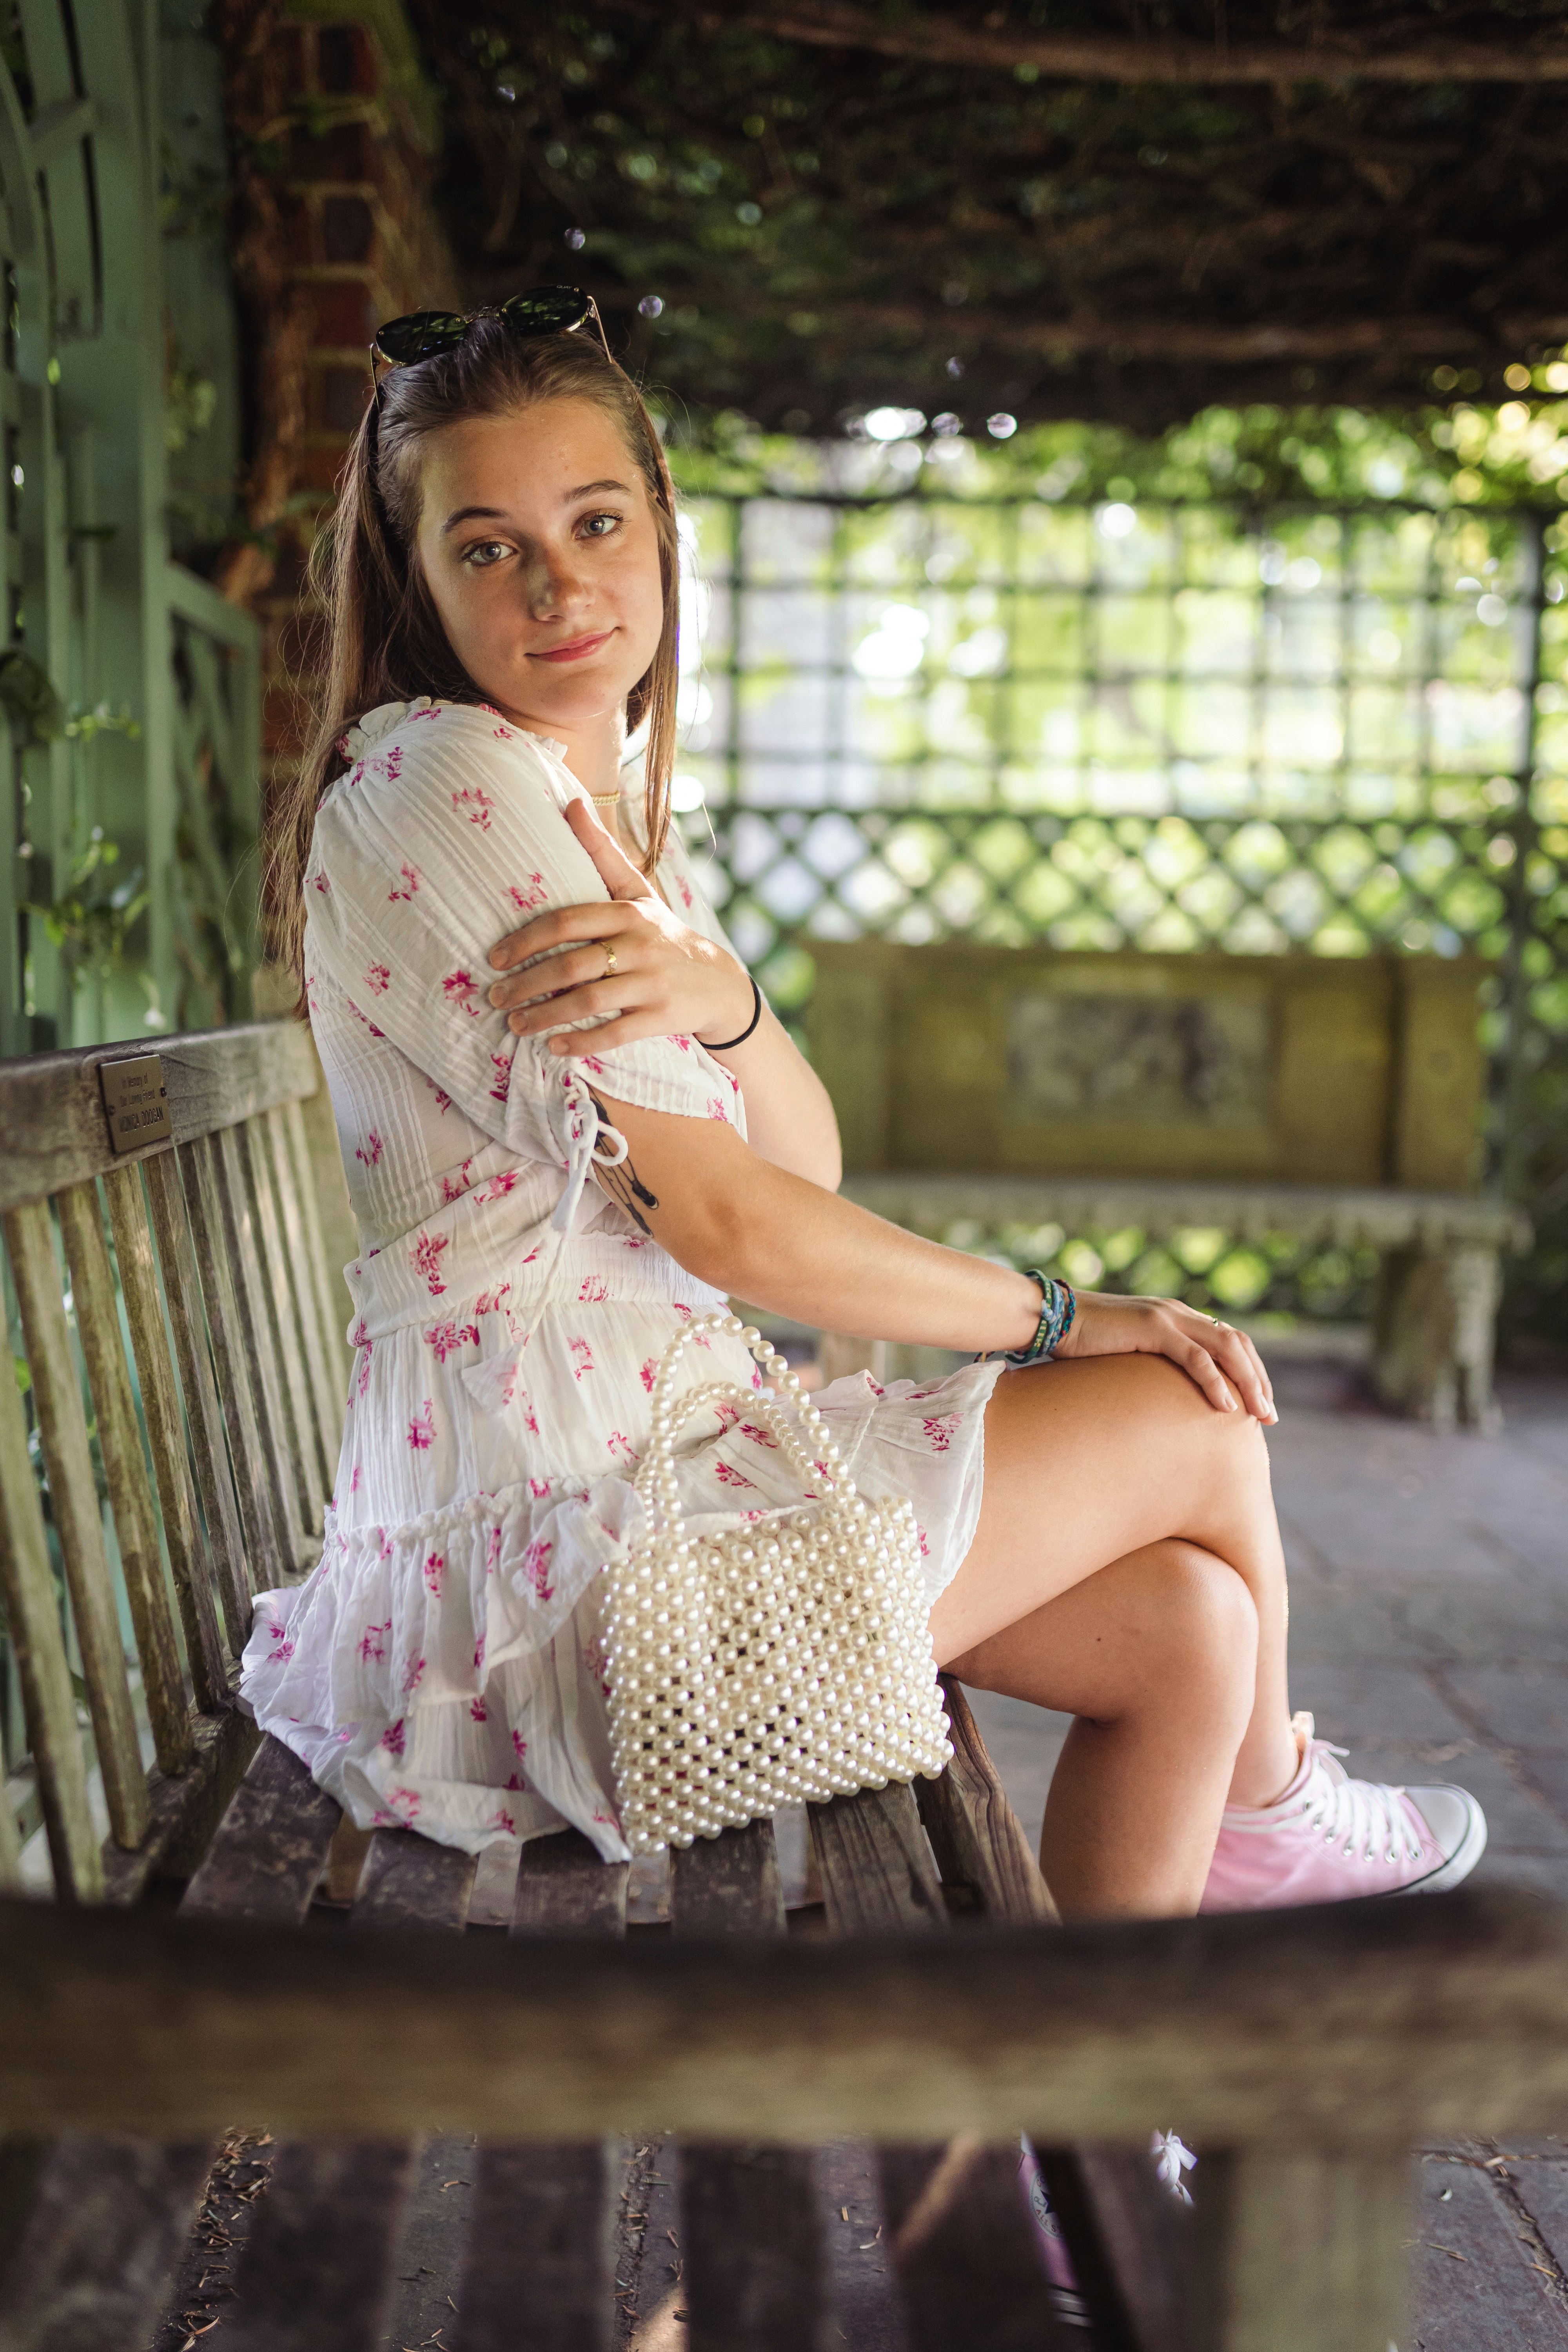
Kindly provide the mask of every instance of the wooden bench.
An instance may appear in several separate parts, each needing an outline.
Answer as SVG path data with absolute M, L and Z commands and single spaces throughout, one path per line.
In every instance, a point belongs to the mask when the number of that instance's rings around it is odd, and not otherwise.
M 328 1490 L 347 1371 L 321 1227 L 338 1213 L 302 1121 L 318 1077 L 306 1034 L 281 1024 L 0 1065 L 0 1201 L 30 1383 L 0 1382 L 0 1581 L 31 1749 L 22 1826 L 41 1822 L 58 1900 L 24 1899 L 16 1810 L 0 1816 L 0 2352 L 143 2352 L 167 2308 L 221 2135 L 264 2126 L 277 2144 L 217 2338 L 227 2352 L 374 2352 L 390 2312 L 417 2134 L 479 2133 L 468 2247 L 443 2352 L 606 2352 L 618 2339 L 611 2234 L 618 2134 L 679 2134 L 685 2340 L 697 2352 L 800 2352 L 837 2342 L 812 2147 L 847 2134 L 875 2140 L 884 2224 L 910 2352 L 1068 2345 L 1126 2352 L 1382 2352 L 1399 2338 L 1409 2147 L 1420 2136 L 1554 2123 L 1568 2095 L 1568 1921 L 1526 1898 L 1463 1896 L 1317 1914 L 1063 1931 L 958 1689 L 949 1685 L 956 1757 L 942 1779 L 810 1809 L 823 1932 L 787 1934 L 770 1822 L 673 1855 L 669 1931 L 626 1929 L 626 1869 L 605 1866 L 574 1831 L 524 1847 L 508 1935 L 467 1932 L 475 1861 L 399 1829 L 346 1841 L 336 1805 L 231 1703 L 253 1591 L 308 1568 Z M 1047 2286 L 1017 2194 L 1017 2133 L 1034 2135 L 1078 2269 L 1080 2312 Z M 1174 2125 L 1205 2151 L 1195 2217 L 1154 2187 L 1150 2130 Z M 335 1848 L 350 1906 L 332 1934 L 313 1905 Z M 28 1451 L 28 1415 L 39 1437 L 49 1525 Z M 88 1410 L 108 1490 L 100 1507 Z
M 1531 1228 L 1517 1205 L 1477 1191 L 1485 1075 L 1479 1037 L 1479 992 L 1490 969 L 1478 959 L 1252 957 L 1003 950 L 954 942 L 921 949 L 875 940 L 812 943 L 817 978 L 808 1016 L 813 1058 L 840 1112 L 849 1194 L 879 1213 L 940 1239 L 960 1221 L 981 1232 L 1058 1225 L 1067 1235 L 1141 1229 L 1150 1243 L 1197 1226 L 1246 1241 L 1278 1234 L 1301 1244 L 1374 1249 L 1381 1264 L 1369 1368 L 1383 1402 L 1438 1426 L 1496 1427 L 1491 1366 L 1502 1255 L 1529 1247 Z

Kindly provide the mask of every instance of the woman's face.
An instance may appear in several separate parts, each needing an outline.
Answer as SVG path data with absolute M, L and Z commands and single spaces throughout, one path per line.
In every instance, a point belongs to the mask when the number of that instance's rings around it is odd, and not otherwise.
M 653 510 L 641 476 L 612 416 L 588 400 L 563 398 L 541 402 L 511 415 L 467 420 L 430 436 L 423 458 L 417 554 L 449 644 L 486 698 L 518 721 L 568 740 L 620 718 L 627 696 L 654 658 L 663 622 L 658 543 Z

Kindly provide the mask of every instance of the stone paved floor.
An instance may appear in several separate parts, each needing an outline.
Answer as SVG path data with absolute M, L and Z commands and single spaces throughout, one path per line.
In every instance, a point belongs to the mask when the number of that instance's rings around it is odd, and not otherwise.
M 1346 1368 L 1295 1362 L 1275 1370 L 1281 1420 L 1268 1440 L 1292 1584 L 1292 1703 L 1315 1712 L 1318 1733 L 1349 1748 L 1348 1769 L 1384 1781 L 1454 1779 L 1477 1794 L 1488 1812 L 1490 1843 L 1476 1880 L 1516 1884 L 1568 1900 L 1568 1377 L 1539 1375 L 1500 1381 L 1507 1427 L 1498 1440 L 1436 1436 L 1372 1410 Z M 1490 2143 L 1428 2152 L 1419 2167 L 1413 2343 L 1429 2352 L 1568 2352 L 1568 2115 L 1562 2139 L 1504 2150 Z M 1067 1720 L 987 1694 L 974 1702 L 987 1743 L 1032 1837 L 1037 1837 L 1050 1770 Z

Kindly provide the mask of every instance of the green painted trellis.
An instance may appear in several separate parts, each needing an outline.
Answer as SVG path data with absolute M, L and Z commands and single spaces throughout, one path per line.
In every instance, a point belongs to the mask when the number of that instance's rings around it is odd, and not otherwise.
M 258 630 L 171 558 L 164 390 L 166 323 L 160 209 L 164 134 L 158 91 L 168 28 L 153 0 L 18 0 L 0 78 L 0 244 L 5 248 L 6 321 L 0 404 L 5 440 L 6 606 L 0 617 L 0 763 L 10 785 L 0 840 L 0 1051 L 7 1054 L 219 1020 L 246 1009 L 255 951 L 253 914 L 235 878 L 254 837 L 258 814 Z M 128 917 L 142 909 L 132 949 Z
M 1493 1068 L 1489 1179 L 1527 1202 L 1543 1228 L 1521 1303 L 1527 1316 L 1551 1315 L 1568 1262 L 1553 1229 L 1568 1192 L 1568 648 L 1558 522 L 1535 509 L 1439 510 L 1411 505 L 1249 508 L 946 494 L 922 485 L 896 498 L 816 492 L 696 498 L 688 506 L 700 627 L 685 683 L 687 832 L 710 851 L 711 881 L 735 938 L 785 1006 L 806 1001 L 813 937 L 1047 939 L 1058 946 L 1343 954 L 1475 950 L 1498 960 L 1484 1024 Z

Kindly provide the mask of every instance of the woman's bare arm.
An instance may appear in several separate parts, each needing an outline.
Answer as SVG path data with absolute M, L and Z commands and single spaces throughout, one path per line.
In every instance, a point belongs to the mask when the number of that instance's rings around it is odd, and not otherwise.
M 643 1110 L 595 1094 L 603 1118 L 626 1139 L 626 1159 L 597 1171 L 602 1187 L 688 1271 L 728 1294 L 823 1330 L 978 1352 L 1025 1348 L 1036 1335 L 1041 1294 L 1029 1276 L 919 1237 L 758 1156 L 727 1123 Z M 1231 1381 L 1258 1419 L 1274 1419 L 1271 1389 L 1250 1339 L 1176 1302 L 1084 1295 L 1062 1355 L 1160 1352 L 1183 1366 L 1217 1409 L 1232 1408 Z

